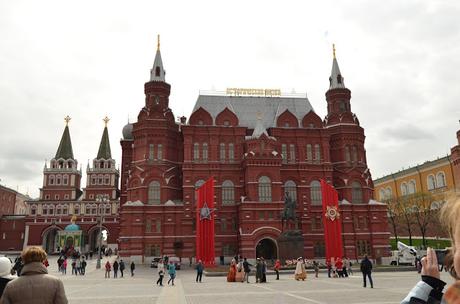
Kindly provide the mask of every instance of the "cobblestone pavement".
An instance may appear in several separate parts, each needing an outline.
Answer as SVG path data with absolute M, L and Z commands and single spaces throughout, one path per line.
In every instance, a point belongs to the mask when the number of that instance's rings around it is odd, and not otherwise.
M 324 273 L 320 274 L 320 278 L 315 278 L 309 273 L 306 281 L 295 281 L 292 274 L 281 275 L 280 280 L 276 281 L 274 276 L 268 276 L 268 283 L 262 284 L 254 284 L 255 277 L 250 278 L 250 284 L 244 283 L 227 283 L 225 277 L 203 277 L 203 283 L 195 283 L 195 272 L 186 266 L 184 270 L 179 270 L 175 286 L 156 287 L 155 282 L 157 277 L 155 269 L 151 269 L 146 266 L 137 266 L 134 278 L 125 271 L 125 277 L 116 279 L 104 279 L 104 270 L 95 270 L 95 259 L 89 262 L 86 276 L 70 276 L 71 269 L 69 265 L 67 275 L 60 275 L 57 271 L 57 265 L 51 265 L 49 271 L 62 279 L 64 283 L 68 299 L 71 304 L 103 304 L 108 303 L 119 304 L 123 303 L 127 304 L 134 303 L 145 304 L 149 303 L 213 304 L 248 303 L 279 304 L 314 303 L 318 304 L 327 303 L 357 303 L 380 304 L 399 303 L 418 280 L 420 276 L 415 272 L 381 272 L 373 274 L 374 282 L 374 289 L 362 287 L 362 277 L 360 273 L 345 279 L 329 279 Z M 443 272 L 443 278 L 448 284 L 452 282 L 448 275 Z

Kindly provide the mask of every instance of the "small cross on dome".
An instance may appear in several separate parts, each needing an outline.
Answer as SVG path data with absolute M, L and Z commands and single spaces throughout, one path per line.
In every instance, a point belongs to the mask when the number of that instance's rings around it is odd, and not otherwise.
M 69 122 L 71 119 L 71 118 L 68 114 L 64 119 L 66 123 L 66 127 L 67 126 Z
M 110 120 L 106 115 L 105 118 L 103 120 L 105 124 L 106 128 L 107 126 L 107 125 Z

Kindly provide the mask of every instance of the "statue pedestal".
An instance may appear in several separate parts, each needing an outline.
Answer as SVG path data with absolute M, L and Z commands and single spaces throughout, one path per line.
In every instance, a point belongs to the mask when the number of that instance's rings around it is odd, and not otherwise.
M 285 264 L 285 261 L 289 259 L 289 260 L 296 259 L 300 257 L 304 257 L 304 238 L 302 234 L 301 230 L 289 230 L 284 232 L 278 237 L 277 241 L 279 249 L 279 258 L 282 264 Z

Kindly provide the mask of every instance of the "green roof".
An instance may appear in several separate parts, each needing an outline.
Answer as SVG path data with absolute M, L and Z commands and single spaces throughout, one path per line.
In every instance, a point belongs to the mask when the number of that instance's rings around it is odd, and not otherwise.
M 108 131 L 107 127 L 105 127 L 103 133 L 100 144 L 97 156 L 97 159 L 105 159 L 107 160 L 112 158 L 111 155 L 110 143 L 109 140 Z
M 63 133 L 57 152 L 56 151 L 55 159 L 61 159 L 59 158 L 66 159 L 74 159 L 72 147 L 70 134 L 68 126 L 66 126 Z

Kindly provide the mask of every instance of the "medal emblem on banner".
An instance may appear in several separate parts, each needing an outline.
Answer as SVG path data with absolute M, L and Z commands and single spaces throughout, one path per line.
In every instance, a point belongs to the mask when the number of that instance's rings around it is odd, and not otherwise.
M 327 218 L 332 221 L 336 220 L 336 219 L 340 218 L 340 212 L 339 212 L 337 207 L 335 206 L 327 206 L 327 209 L 325 214 L 326 218 Z

